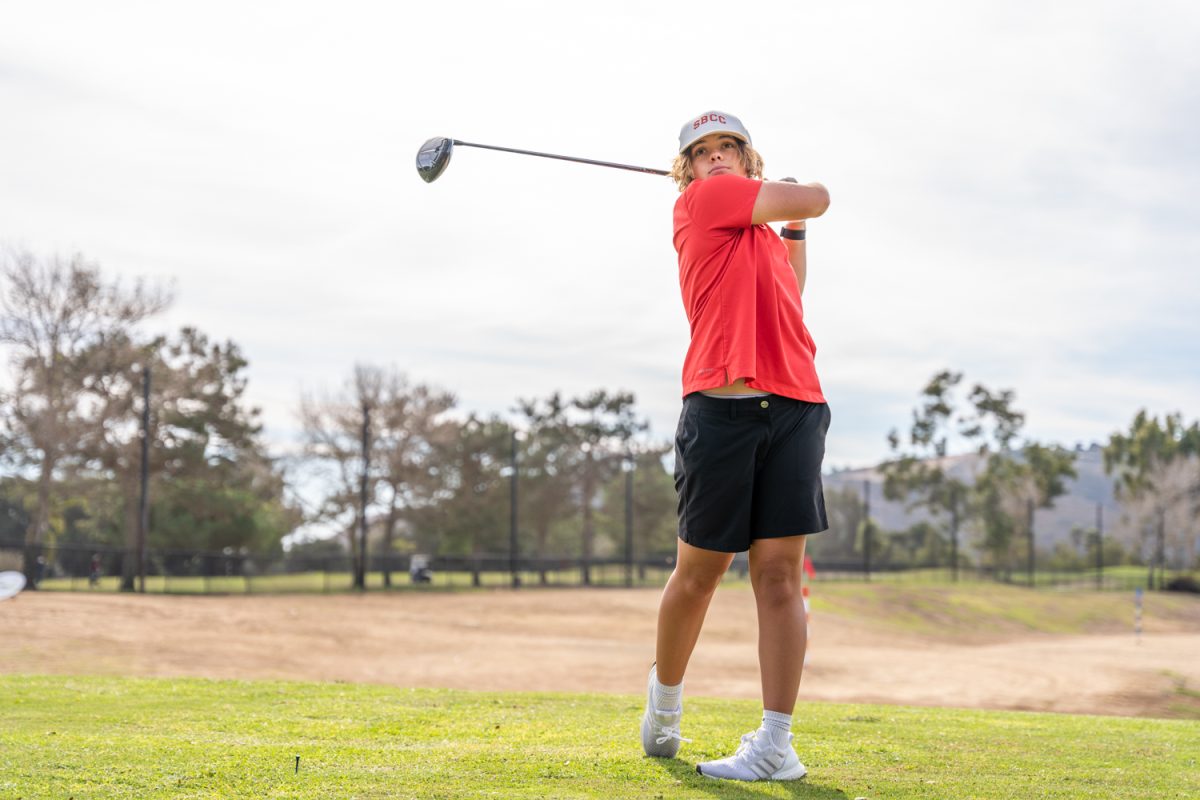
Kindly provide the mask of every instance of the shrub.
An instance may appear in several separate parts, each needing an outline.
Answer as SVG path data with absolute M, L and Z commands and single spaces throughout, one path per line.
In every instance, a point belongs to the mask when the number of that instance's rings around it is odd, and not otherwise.
M 1168 581 L 1165 586 L 1165 590 L 1172 591 L 1194 593 L 1200 594 L 1200 581 L 1191 576 L 1179 576 Z

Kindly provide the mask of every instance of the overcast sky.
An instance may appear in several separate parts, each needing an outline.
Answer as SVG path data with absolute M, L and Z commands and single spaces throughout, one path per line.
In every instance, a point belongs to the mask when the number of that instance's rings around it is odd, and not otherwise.
M 422 183 L 413 164 L 422 141 L 437 136 L 666 168 L 685 120 L 716 108 L 742 117 L 772 176 L 823 181 L 834 199 L 827 216 L 810 224 L 806 321 L 818 345 L 818 370 L 833 411 L 826 466 L 863 466 L 885 457 L 887 431 L 905 424 L 922 385 L 946 366 L 993 388 L 1014 388 L 1031 437 L 1066 444 L 1104 440 L 1142 409 L 1200 417 L 1200 5 L 1187 2 L 1109 2 L 573 3 L 144 2 L 0 2 L 0 242 L 42 254 L 82 252 L 111 275 L 172 284 L 177 302 L 151 330 L 191 325 L 240 345 L 249 359 L 250 391 L 279 453 L 295 446 L 299 393 L 337 389 L 357 361 L 393 367 L 456 393 L 464 410 L 507 415 L 516 398 L 604 388 L 632 390 L 659 438 L 673 434 L 687 333 L 670 236 L 675 187 L 667 178 L 463 148 L 436 184 Z

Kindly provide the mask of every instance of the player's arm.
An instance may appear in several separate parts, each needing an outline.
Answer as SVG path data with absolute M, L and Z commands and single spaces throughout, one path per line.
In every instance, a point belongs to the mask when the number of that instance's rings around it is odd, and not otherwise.
M 781 181 L 763 181 L 752 211 L 752 224 L 807 219 L 821 216 L 829 206 L 830 200 L 828 191 L 821 183 L 800 184 Z
M 782 239 L 787 249 L 789 261 L 795 273 L 800 294 L 803 295 L 806 281 L 806 240 L 789 238 L 783 235 Z M 797 231 L 804 231 L 806 227 L 805 220 L 791 220 L 784 226 L 786 230 Z

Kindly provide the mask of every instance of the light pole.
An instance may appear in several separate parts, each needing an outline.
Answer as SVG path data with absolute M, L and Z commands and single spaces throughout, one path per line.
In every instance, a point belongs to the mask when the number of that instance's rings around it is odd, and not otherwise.
M 863 539 L 864 571 L 866 580 L 870 581 L 871 550 L 872 528 L 870 516 L 870 484 L 869 480 L 863 480 L 864 506 Z
M 142 369 L 143 381 L 142 404 L 140 490 L 137 563 L 138 581 L 138 592 L 145 593 L 147 549 L 147 538 L 149 523 L 148 487 L 149 469 L 151 370 L 149 364 L 143 364 Z
M 368 403 L 363 402 L 362 409 L 361 445 L 362 467 L 360 486 L 359 511 L 359 557 L 356 565 L 355 586 L 361 590 L 365 590 L 367 534 L 367 510 L 369 471 L 369 436 L 370 408 Z
M 953 582 L 958 582 L 958 560 L 959 506 L 959 491 L 957 485 L 953 485 L 951 491 L 951 544 L 952 578 Z
M 630 450 L 627 446 L 625 456 L 622 462 L 622 468 L 625 474 L 625 581 L 626 587 L 632 587 L 633 583 L 633 480 L 636 463 Z
M 518 480 L 519 474 L 519 434 L 515 427 L 510 427 L 510 443 L 511 447 L 510 462 L 510 541 L 509 545 L 510 559 L 511 585 L 513 589 L 519 588 L 521 582 L 519 572 L 519 542 L 518 538 L 519 508 Z
M 1028 562 L 1028 578 L 1030 588 L 1034 588 L 1035 582 L 1035 561 L 1036 557 L 1035 552 L 1034 515 L 1034 503 L 1032 499 L 1027 499 L 1027 508 L 1028 542 L 1029 547 Z

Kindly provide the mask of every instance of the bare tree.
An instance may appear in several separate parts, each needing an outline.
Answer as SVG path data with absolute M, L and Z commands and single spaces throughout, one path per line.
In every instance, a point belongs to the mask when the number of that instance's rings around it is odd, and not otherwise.
M 130 290 L 104 279 L 98 266 L 79 255 L 41 259 L 23 250 L 6 253 L 0 271 L 0 343 L 11 345 L 15 382 L 9 405 L 9 434 L 25 455 L 25 462 L 37 469 L 37 488 L 35 506 L 26 536 L 25 571 L 32 578 L 37 550 L 45 541 L 49 529 L 53 475 L 63 461 L 77 455 L 76 446 L 84 431 L 95 422 L 85 397 L 98 355 L 112 342 L 128 342 L 128 332 L 139 323 L 169 306 L 170 294 L 137 281 Z
M 378 418 L 377 460 L 380 486 L 387 489 L 385 514 L 383 518 L 383 553 L 392 554 L 397 524 L 405 511 L 433 503 L 440 482 L 437 458 L 438 446 L 454 435 L 457 427 L 445 420 L 445 413 L 454 407 L 456 400 L 452 394 L 423 384 L 410 385 L 404 375 L 392 373 L 385 376 Z M 385 587 L 391 585 L 389 561 L 385 558 L 383 562 L 383 579 Z
M 409 509 L 433 502 L 440 478 L 434 455 L 438 440 L 453 436 L 455 427 L 446 425 L 442 415 L 456 404 L 454 396 L 424 384 L 411 385 L 402 373 L 359 364 L 341 393 L 317 398 L 308 394 L 301 399 L 300 410 L 306 460 L 321 472 L 327 491 L 315 519 L 309 521 L 333 523 L 346 532 L 354 558 L 361 559 L 361 543 L 353 533 L 367 525 L 362 509 L 383 506 L 381 515 L 384 552 L 390 553 L 398 522 Z M 385 582 L 391 582 L 385 567 Z
M 357 567 L 365 562 L 357 532 L 365 528 L 367 507 L 373 503 L 377 476 L 372 469 L 370 454 L 375 448 L 379 433 L 370 424 L 372 412 L 379 408 L 384 375 L 382 370 L 374 366 L 358 364 L 340 394 L 318 398 L 308 395 L 301 397 L 299 416 L 303 427 L 304 451 L 307 460 L 323 472 L 328 490 L 313 521 L 337 524 L 346 536 L 356 566 L 356 582 L 363 573 Z

